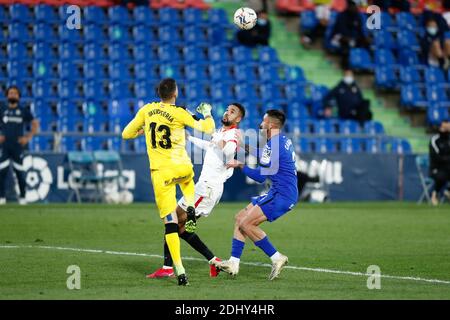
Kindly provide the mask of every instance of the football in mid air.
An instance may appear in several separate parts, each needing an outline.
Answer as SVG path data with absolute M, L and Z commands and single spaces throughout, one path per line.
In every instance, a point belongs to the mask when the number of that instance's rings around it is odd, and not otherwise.
M 247 7 L 242 7 L 238 9 L 237 9 L 234 14 L 234 23 L 241 29 L 248 30 L 252 28 L 256 25 L 257 20 L 257 16 L 256 12 L 252 9 Z

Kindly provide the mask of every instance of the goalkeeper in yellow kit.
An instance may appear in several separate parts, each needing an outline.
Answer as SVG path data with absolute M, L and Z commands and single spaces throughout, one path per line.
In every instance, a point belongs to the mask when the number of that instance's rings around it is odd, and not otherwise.
M 211 116 L 211 105 L 202 103 L 196 110 L 204 115 L 205 120 L 195 120 L 190 113 L 183 108 L 175 106 L 175 102 L 178 95 L 178 89 L 174 79 L 166 78 L 161 81 L 158 87 L 158 94 L 162 101 L 147 104 L 140 109 L 133 120 L 126 126 L 122 133 L 122 139 L 133 139 L 145 132 L 147 151 L 150 163 L 151 179 L 154 191 L 156 204 L 159 210 L 160 217 L 165 225 L 165 238 L 174 263 L 179 285 L 188 285 L 188 280 L 181 260 L 180 247 L 180 242 L 178 234 L 178 219 L 176 211 L 177 204 L 176 193 L 176 185 L 180 186 L 182 193 L 188 204 L 187 214 L 188 218 L 195 217 L 194 201 L 195 195 L 193 166 L 185 148 L 185 125 L 209 134 L 213 133 L 215 126 L 214 120 Z

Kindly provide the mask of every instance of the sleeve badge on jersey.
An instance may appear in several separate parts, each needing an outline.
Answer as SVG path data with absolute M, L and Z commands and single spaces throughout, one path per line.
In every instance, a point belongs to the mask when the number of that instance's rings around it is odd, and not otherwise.
M 263 151 L 262 155 L 260 159 L 260 164 L 264 166 L 265 165 L 269 165 L 270 163 L 271 153 L 271 149 L 266 147 Z

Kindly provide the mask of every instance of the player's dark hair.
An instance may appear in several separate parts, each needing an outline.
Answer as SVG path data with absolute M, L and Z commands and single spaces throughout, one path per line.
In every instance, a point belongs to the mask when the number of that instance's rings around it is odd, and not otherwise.
M 280 124 L 280 128 L 282 128 L 283 127 L 286 120 L 286 117 L 283 111 L 275 109 L 272 109 L 265 112 L 270 117 L 277 120 Z
M 172 78 L 164 78 L 159 84 L 157 90 L 157 92 L 159 96 L 162 100 L 166 100 L 171 99 L 176 89 L 176 81 Z
M 19 98 L 21 95 L 20 89 L 17 86 L 13 85 L 12 85 L 8 87 L 5 92 L 5 96 L 7 97 L 9 93 L 10 90 L 16 90 L 18 92 Z
M 235 102 L 234 102 L 230 104 L 236 106 L 239 110 L 241 114 L 241 115 L 242 120 L 245 116 L 246 111 L 245 110 L 244 106 L 242 104 Z

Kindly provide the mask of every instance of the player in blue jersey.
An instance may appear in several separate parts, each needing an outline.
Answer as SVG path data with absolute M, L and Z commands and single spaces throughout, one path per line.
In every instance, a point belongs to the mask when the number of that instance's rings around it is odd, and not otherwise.
M 239 270 L 239 263 L 244 247 L 246 237 L 250 238 L 272 261 L 272 269 L 268 280 L 276 278 L 288 261 L 288 257 L 277 251 L 259 225 L 265 221 L 272 222 L 291 210 L 298 201 L 297 174 L 295 164 L 295 154 L 292 143 L 281 131 L 286 119 L 284 113 L 278 110 L 268 110 L 265 115 L 260 127 L 268 141 L 258 156 L 259 160 L 258 166 L 253 169 L 235 160 L 227 164 L 230 168 L 241 168 L 244 174 L 256 181 L 262 183 L 267 179 L 271 179 L 272 185 L 267 194 L 253 198 L 251 203 L 237 214 L 235 221 L 234 234 L 230 259 L 225 261 L 215 261 L 214 265 L 220 269 L 232 275 L 236 275 Z

